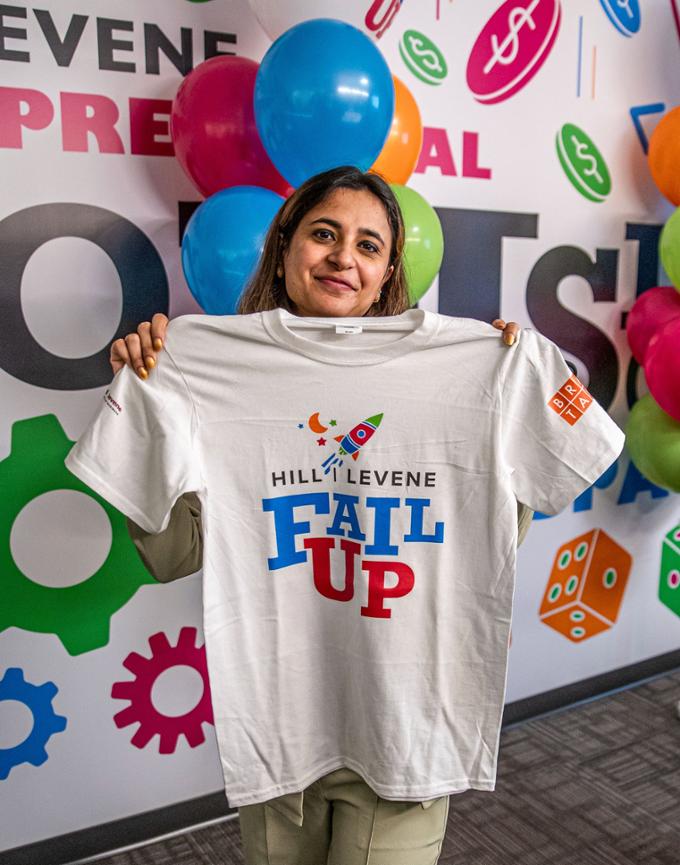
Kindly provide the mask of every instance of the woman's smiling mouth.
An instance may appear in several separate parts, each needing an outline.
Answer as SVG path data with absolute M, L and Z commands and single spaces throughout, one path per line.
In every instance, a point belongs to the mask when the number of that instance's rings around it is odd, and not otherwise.
M 326 277 L 320 276 L 314 278 L 317 280 L 328 286 L 335 288 L 355 291 L 354 287 L 346 281 L 332 277 Z

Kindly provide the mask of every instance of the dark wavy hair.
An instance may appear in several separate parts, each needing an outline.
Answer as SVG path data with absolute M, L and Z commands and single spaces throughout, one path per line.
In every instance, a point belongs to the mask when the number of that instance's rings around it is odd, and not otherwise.
M 277 276 L 276 272 L 296 230 L 305 214 L 322 202 L 337 189 L 366 190 L 375 196 L 384 206 L 391 233 L 391 244 L 389 262 L 395 268 L 382 288 L 380 300 L 372 305 L 365 314 L 369 316 L 381 316 L 398 315 L 411 307 L 403 264 L 404 226 L 401 210 L 394 194 L 385 180 L 377 174 L 363 171 L 351 166 L 342 166 L 318 174 L 310 178 L 291 194 L 278 211 L 268 231 L 259 263 L 240 299 L 237 310 L 240 315 L 283 307 L 293 312 L 286 290 L 284 279 Z

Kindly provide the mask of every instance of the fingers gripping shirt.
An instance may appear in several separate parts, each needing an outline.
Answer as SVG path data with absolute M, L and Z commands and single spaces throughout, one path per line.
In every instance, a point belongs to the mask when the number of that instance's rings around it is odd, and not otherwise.
M 558 513 L 599 477 L 613 461 L 611 445 L 620 453 L 625 435 L 593 398 L 567 365 L 557 346 L 532 329 L 522 330 L 516 352 L 508 352 L 502 384 L 498 431 L 501 455 L 510 474 L 510 482 L 516 498 L 533 509 L 552 515 Z
M 194 441 L 196 410 L 186 384 L 172 357 L 171 351 L 166 349 L 159 356 L 157 366 L 147 381 L 141 381 L 127 365 L 119 371 L 104 394 L 98 414 L 65 460 L 67 467 L 148 532 L 157 533 L 166 528 L 172 507 L 178 497 L 186 491 L 200 489 L 202 485 Z

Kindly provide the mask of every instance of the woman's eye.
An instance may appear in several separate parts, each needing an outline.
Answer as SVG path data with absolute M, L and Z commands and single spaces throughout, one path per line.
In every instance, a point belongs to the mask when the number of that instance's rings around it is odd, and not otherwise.
M 322 239 L 334 238 L 332 232 L 327 229 L 318 229 L 314 234 Z
M 364 247 L 369 251 L 375 253 L 379 252 L 379 251 L 378 247 L 374 244 L 368 241 L 364 241 Z

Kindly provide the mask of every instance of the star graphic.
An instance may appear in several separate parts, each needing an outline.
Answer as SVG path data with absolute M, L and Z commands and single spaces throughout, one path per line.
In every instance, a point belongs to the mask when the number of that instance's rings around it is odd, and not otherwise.
M 298 426 L 299 429 L 302 429 L 304 425 L 301 423 L 299 423 Z
M 317 438 L 317 443 L 321 446 L 325 445 L 326 444 L 326 440 L 322 437 L 321 436 L 318 440 Z
M 333 426 L 337 425 L 337 421 L 334 419 L 333 419 L 329 421 L 329 425 L 332 426 Z

